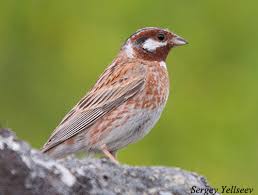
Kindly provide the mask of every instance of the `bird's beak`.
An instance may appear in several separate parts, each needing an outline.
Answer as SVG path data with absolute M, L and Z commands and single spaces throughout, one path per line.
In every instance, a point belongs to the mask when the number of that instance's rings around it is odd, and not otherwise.
M 176 35 L 170 40 L 170 44 L 173 46 L 179 46 L 184 45 L 189 43 L 184 39 L 181 37 L 177 35 Z

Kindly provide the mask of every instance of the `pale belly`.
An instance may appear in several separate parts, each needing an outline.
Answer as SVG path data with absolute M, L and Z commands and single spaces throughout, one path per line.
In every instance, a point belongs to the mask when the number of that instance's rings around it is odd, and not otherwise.
M 102 140 L 101 141 L 102 144 L 106 144 L 108 149 L 111 151 L 115 151 L 126 146 L 131 143 L 133 143 L 141 139 L 152 129 L 159 119 L 165 105 L 162 105 L 152 110 L 146 109 L 140 109 L 134 110 L 134 115 L 129 118 L 125 121 L 122 121 L 122 122 L 121 126 L 112 129 L 108 134 L 104 135 Z

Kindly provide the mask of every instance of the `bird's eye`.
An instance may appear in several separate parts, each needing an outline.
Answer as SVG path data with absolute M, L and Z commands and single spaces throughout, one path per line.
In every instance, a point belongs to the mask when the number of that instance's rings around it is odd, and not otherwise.
M 161 33 L 160 32 L 157 36 L 158 40 L 163 41 L 165 39 L 165 35 Z

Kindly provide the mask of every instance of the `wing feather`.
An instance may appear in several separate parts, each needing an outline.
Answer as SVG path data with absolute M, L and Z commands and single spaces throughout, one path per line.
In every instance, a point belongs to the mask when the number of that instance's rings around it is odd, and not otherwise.
M 145 78 L 143 74 L 141 76 L 123 85 L 118 85 L 115 87 L 103 89 L 100 91 L 94 91 L 94 93 L 90 93 L 85 97 L 83 102 L 81 102 L 81 105 L 84 104 L 83 108 L 79 109 L 76 111 L 71 111 L 72 115 L 71 118 L 65 119 L 60 124 L 55 130 L 47 142 L 43 147 L 42 151 L 45 152 L 77 134 L 84 130 L 88 128 L 103 116 L 119 106 L 127 100 L 135 95 L 140 91 L 141 91 L 145 83 Z M 87 101 L 92 101 L 89 105 Z M 88 106 L 85 108 L 86 104 Z M 79 105 L 76 106 L 79 107 Z

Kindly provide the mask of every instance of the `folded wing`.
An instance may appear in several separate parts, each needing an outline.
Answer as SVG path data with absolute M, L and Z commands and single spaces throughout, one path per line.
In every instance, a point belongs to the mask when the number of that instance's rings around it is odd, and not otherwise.
M 144 75 L 142 75 L 133 79 L 127 79 L 131 82 L 126 82 L 120 85 L 116 85 L 115 87 L 107 88 L 102 88 L 98 90 L 91 92 L 80 102 L 76 106 L 63 120 L 60 124 L 55 130 L 47 142 L 43 147 L 42 152 L 46 152 L 47 151 L 68 139 L 74 136 L 84 130 L 86 130 L 92 125 L 99 119 L 108 113 L 122 104 L 126 101 L 134 96 L 142 90 L 145 83 L 145 79 Z

